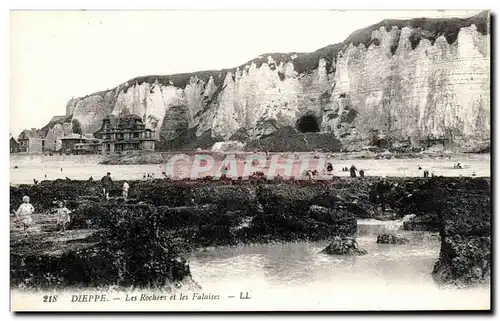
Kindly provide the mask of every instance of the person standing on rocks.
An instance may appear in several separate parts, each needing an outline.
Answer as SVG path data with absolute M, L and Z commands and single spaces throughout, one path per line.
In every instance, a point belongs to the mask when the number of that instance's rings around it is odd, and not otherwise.
M 376 186 L 376 191 L 378 198 L 379 202 L 381 206 L 382 213 L 385 213 L 386 209 L 386 199 L 388 195 L 391 188 L 391 186 L 384 176 L 381 181 L 379 181 Z
M 61 229 L 60 233 L 64 235 L 66 231 L 66 227 L 70 222 L 70 215 L 68 214 L 72 213 L 65 207 L 63 202 L 61 200 L 58 204 L 58 208 L 56 209 L 57 221 L 57 226 Z
M 350 172 L 350 176 L 352 177 L 356 177 L 356 174 L 357 168 L 353 165 L 352 164 L 349 170 Z
M 18 210 L 14 212 L 17 222 L 21 223 L 23 226 L 23 230 L 26 236 L 28 235 L 27 230 L 30 225 L 32 225 L 32 218 L 31 216 L 34 212 L 34 208 L 32 204 L 30 204 L 30 200 L 29 196 L 23 196 L 22 201 L 23 199 L 23 203 L 19 206 Z
M 111 187 L 112 183 L 111 173 L 107 171 L 107 175 L 102 177 L 101 181 L 103 192 L 104 197 L 105 195 L 106 200 L 109 200 L 109 191 Z
M 125 200 L 128 198 L 128 192 L 130 187 L 127 181 L 125 181 L 122 188 L 122 195 Z

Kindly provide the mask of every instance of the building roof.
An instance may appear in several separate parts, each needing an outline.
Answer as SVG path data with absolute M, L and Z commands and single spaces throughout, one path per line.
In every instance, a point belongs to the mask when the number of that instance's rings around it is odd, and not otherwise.
M 43 137 L 42 133 L 40 133 L 35 129 L 33 128 L 29 130 L 28 129 L 24 130 L 19 134 L 18 139 L 19 140 L 33 138 L 41 138 Z
M 130 115 L 125 115 L 121 117 L 118 119 L 118 123 L 117 125 L 118 129 L 135 129 L 137 124 L 138 123 L 143 126 L 145 125 L 142 122 L 142 117 L 132 114 L 128 114 Z
M 89 138 L 85 136 L 79 134 L 73 133 L 70 134 L 65 136 L 60 139 L 78 139 L 89 140 Z

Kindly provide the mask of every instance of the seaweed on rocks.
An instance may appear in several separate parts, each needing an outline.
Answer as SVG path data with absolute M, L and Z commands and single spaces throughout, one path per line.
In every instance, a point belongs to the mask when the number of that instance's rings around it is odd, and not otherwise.
M 104 249 L 117 260 L 121 260 L 121 264 L 117 264 L 120 269 L 120 285 L 134 285 L 138 287 L 161 287 L 173 282 L 180 281 L 190 276 L 190 271 L 185 259 L 181 258 L 175 251 L 168 239 L 163 233 L 160 214 L 153 205 L 146 204 L 115 206 L 110 209 L 110 216 L 102 221 L 102 227 L 108 232 L 103 240 Z
M 409 242 L 409 239 L 406 238 L 400 235 L 388 234 L 381 234 L 377 236 L 377 241 L 375 242 L 382 244 L 405 244 Z
M 216 204 L 228 211 L 237 210 L 244 210 L 252 212 L 256 210 L 257 203 L 257 196 L 254 188 L 246 186 L 221 186 L 207 185 L 195 188 L 192 193 L 193 199 L 196 204 L 207 204 L 209 203 Z
M 366 185 L 359 184 L 361 186 L 352 186 L 351 188 L 332 186 L 328 186 L 313 197 L 312 204 L 330 208 L 341 208 L 352 214 L 357 218 L 372 218 L 375 214 L 376 209 L 374 204 L 367 197 Z
M 189 185 L 182 182 L 157 179 L 152 181 L 140 181 L 136 182 L 129 192 L 129 197 L 140 199 L 138 200 L 149 202 L 156 206 L 172 206 L 170 207 L 193 205 L 189 202 L 192 198 L 192 189 Z
M 433 273 L 434 277 L 440 282 L 446 283 L 465 284 L 480 283 L 489 281 L 491 265 L 491 190 L 489 181 L 483 178 L 469 178 L 458 180 L 447 178 L 437 178 L 429 181 L 429 190 L 433 195 L 428 197 L 434 202 L 431 208 L 436 211 L 439 218 L 440 226 L 441 249 L 439 259 L 434 268 Z
M 218 207 L 211 205 L 205 206 L 187 206 L 171 207 L 163 206 L 156 208 L 160 214 L 160 222 L 161 226 L 170 229 L 179 229 L 189 227 L 196 227 L 209 223 L 218 213 Z
M 322 188 L 318 185 L 314 185 L 304 186 L 299 188 L 289 184 L 280 184 L 272 186 L 268 185 L 260 186 L 257 191 L 259 201 L 263 206 L 264 213 L 289 213 L 294 215 L 307 212 L 315 195 L 319 194 Z
M 10 189 L 10 195 L 11 205 L 11 210 L 16 209 L 25 194 L 30 197 L 30 201 L 37 211 L 45 211 L 55 206 L 54 202 L 61 201 L 72 201 L 78 199 L 81 195 L 96 196 L 100 196 L 100 190 L 97 184 L 84 181 L 77 182 L 59 179 L 52 181 L 43 181 L 38 185 L 20 185 L 19 187 Z
M 355 239 L 351 237 L 344 237 L 336 236 L 330 244 L 324 249 L 320 252 L 325 254 L 334 255 L 363 255 L 368 254 L 366 250 L 359 247 Z
M 315 241 L 327 239 L 336 235 L 349 233 L 353 234 L 355 229 L 346 227 L 340 222 L 337 224 L 330 224 L 315 220 L 315 219 L 306 215 L 302 216 L 298 216 L 284 214 L 261 214 L 254 217 L 251 222 L 249 227 L 241 230 L 240 233 L 245 235 L 244 242 L 256 242 L 267 243 L 273 241 L 277 241 L 288 242 L 304 240 Z M 355 228 L 355 219 L 353 222 Z
M 488 178 L 387 178 L 382 189 L 378 178 L 367 177 L 362 180 L 341 178 L 325 182 L 305 181 L 267 181 L 263 179 L 248 181 L 175 181 L 169 180 L 131 181 L 128 201 L 116 197 L 123 182 L 115 181 L 111 190 L 112 198 L 106 201 L 100 196 L 99 182 L 65 181 L 46 181 L 39 185 L 10 186 L 11 208 L 16 210 L 23 195 L 31 196 L 37 215 L 52 208 L 55 200 L 66 200 L 72 211 L 68 232 L 83 233 L 85 237 L 71 244 L 54 242 L 49 230 L 37 236 L 26 241 L 15 239 L 11 246 L 11 268 L 12 284 L 43 285 L 60 283 L 66 285 L 88 284 L 94 286 L 117 284 L 133 284 L 160 286 L 189 276 L 189 268 L 179 254 L 199 247 L 257 243 L 323 240 L 353 236 L 356 231 L 356 218 L 375 217 L 381 193 L 388 211 L 399 218 L 412 213 L 413 219 L 403 221 L 405 228 L 415 229 L 420 226 L 426 229 L 439 229 L 442 243 L 440 257 L 434 272 L 435 276 L 446 282 L 461 280 L 465 282 L 481 281 L 489 276 L 491 219 L 491 185 Z M 68 273 L 69 266 L 74 273 Z
M 491 273 L 491 238 L 488 236 L 463 236 L 457 234 L 445 237 L 442 241 L 441 249 L 439 259 L 436 263 L 433 270 L 433 276 L 438 282 L 445 283 L 450 283 L 458 285 L 466 285 L 480 283 L 486 283 L 490 281 Z
M 434 268 L 433 273 L 437 280 L 446 283 L 467 284 L 488 282 L 490 277 L 491 265 L 491 201 L 489 195 L 474 195 L 474 197 L 459 200 L 454 205 L 443 209 L 440 214 L 442 225 L 440 232 L 441 242 L 441 246 L 440 257 Z M 445 202 L 450 205 L 449 201 Z
M 154 288 L 162 287 L 190 278 L 191 274 L 186 260 L 180 257 L 173 242 L 163 233 L 159 224 L 159 214 L 153 206 L 145 204 L 124 205 L 106 204 L 86 207 L 86 213 L 98 218 L 95 222 L 101 229 L 98 238 L 98 242 L 79 249 L 63 252 L 58 255 L 52 252 L 34 253 L 23 253 L 14 249 L 11 254 L 11 285 L 32 288 L 42 288 L 56 285 L 96 287 L 117 285 Z
M 346 209 L 338 208 L 334 209 L 330 208 L 325 208 L 320 206 L 312 205 L 308 212 L 308 216 L 318 222 L 324 223 L 335 227 L 334 235 L 352 235 L 356 233 L 357 225 L 355 216 Z M 332 233 L 328 233 L 328 236 L 332 235 Z

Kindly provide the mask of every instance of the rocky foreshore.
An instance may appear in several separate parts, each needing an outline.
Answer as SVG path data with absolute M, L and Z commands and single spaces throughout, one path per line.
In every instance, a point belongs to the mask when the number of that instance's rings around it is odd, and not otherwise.
M 416 221 L 424 217 L 440 230 L 443 243 L 435 272 L 443 281 L 467 279 L 469 283 L 489 276 L 490 252 L 490 181 L 483 178 L 364 178 L 339 178 L 328 181 L 287 181 L 258 179 L 249 181 L 174 181 L 163 179 L 130 182 L 129 200 L 120 198 L 122 182 L 115 181 L 108 202 L 100 196 L 100 183 L 93 181 L 75 181 L 67 180 L 43 181 L 37 185 L 23 185 L 10 188 L 11 210 L 17 208 L 23 195 L 29 195 L 36 210 L 34 217 L 39 229 L 26 237 L 11 227 L 11 285 L 31 287 L 60 284 L 162 286 L 190 280 L 189 266 L 182 257 L 183 253 L 204 247 L 256 243 L 331 240 L 337 237 L 355 236 L 357 218 L 403 217 L 411 213 Z M 64 200 L 72 212 L 72 219 L 66 236 L 59 236 L 54 230 L 50 210 L 58 200 Z M 477 245 L 472 250 L 465 246 L 471 242 Z M 482 273 L 476 272 L 478 265 Z

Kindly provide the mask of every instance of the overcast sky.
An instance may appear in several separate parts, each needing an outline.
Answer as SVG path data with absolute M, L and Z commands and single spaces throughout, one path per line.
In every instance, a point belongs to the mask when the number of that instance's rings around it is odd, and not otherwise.
M 113 87 L 137 76 L 155 74 L 168 74 L 235 67 L 264 53 L 273 52 L 310 52 L 330 44 L 342 42 L 351 32 L 389 18 L 396 18 L 466 16 L 477 13 L 473 11 L 242 11 L 173 11 L 11 11 L 10 20 L 10 131 L 16 138 L 22 129 L 43 126 L 55 115 L 64 115 L 66 103 L 70 99 Z

